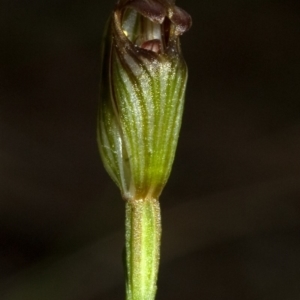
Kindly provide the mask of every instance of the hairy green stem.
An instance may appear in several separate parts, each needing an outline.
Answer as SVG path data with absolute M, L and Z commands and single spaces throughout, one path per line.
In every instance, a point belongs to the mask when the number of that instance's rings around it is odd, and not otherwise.
M 127 274 L 126 283 L 126 300 L 154 300 L 157 288 L 156 284 L 159 265 L 160 250 L 161 228 L 160 206 L 158 200 L 150 198 L 150 199 L 131 200 L 126 203 L 126 270 Z

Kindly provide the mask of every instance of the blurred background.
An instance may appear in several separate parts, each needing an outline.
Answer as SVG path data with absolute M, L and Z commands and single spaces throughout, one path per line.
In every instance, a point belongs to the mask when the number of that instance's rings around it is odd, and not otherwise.
M 300 300 L 300 29 L 300 2 L 296 0 L 201 0 L 178 0 L 177 4 L 193 16 L 193 27 L 182 39 L 183 50 L 190 72 L 182 130 L 172 174 L 161 198 L 163 225 L 162 254 L 157 299 L 248 300 Z M 124 285 L 121 259 L 124 237 L 124 204 L 117 189 L 104 170 L 98 154 L 96 139 L 96 116 L 99 86 L 101 37 L 106 20 L 114 4 L 114 0 L 51 0 L 1 0 L 0 23 L 0 300 L 71 300 L 124 299 Z

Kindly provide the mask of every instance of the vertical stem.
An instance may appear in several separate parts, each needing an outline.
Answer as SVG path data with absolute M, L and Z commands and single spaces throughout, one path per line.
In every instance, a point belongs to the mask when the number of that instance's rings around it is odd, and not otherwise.
M 127 270 L 126 287 L 126 300 L 154 300 L 157 288 L 156 284 L 159 265 L 160 249 L 161 227 L 160 207 L 158 199 L 149 199 L 131 200 L 126 203 L 126 266 Z

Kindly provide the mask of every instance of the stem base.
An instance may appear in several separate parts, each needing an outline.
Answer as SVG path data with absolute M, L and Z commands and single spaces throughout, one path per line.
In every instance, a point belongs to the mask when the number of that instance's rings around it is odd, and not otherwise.
M 127 271 L 126 286 L 126 300 L 154 300 L 157 288 L 156 284 L 159 266 L 161 231 L 161 221 L 159 201 L 151 198 L 149 199 L 131 200 L 126 202 L 126 241 L 125 245 L 126 251 L 126 267 Z

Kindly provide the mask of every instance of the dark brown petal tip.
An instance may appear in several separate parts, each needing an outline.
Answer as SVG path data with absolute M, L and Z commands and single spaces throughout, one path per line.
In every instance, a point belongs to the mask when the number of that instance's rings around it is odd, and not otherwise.
M 179 35 L 180 35 L 189 30 L 192 24 L 192 20 L 189 14 L 182 9 L 176 6 L 173 9 L 172 15 L 170 17 L 171 22 L 175 25 L 176 29 L 176 34 Z
M 165 17 L 167 12 L 165 7 L 161 4 L 158 2 L 154 0 L 134 0 L 132 1 L 128 1 L 127 7 L 133 8 L 134 9 L 139 13 L 153 22 L 159 23 L 163 23 Z

